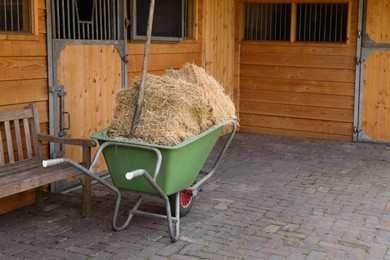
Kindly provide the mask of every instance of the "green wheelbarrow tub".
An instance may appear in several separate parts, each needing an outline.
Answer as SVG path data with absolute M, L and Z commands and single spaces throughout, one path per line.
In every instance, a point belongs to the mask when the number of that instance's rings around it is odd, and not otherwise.
M 122 141 L 107 136 L 107 129 L 102 130 L 90 136 L 97 140 L 101 145 L 105 142 L 114 142 L 135 145 L 139 147 L 109 146 L 103 150 L 103 154 L 114 185 L 117 189 L 153 194 L 157 194 L 157 192 L 145 178 L 141 177 L 133 179 L 130 181 L 125 178 L 125 173 L 139 169 L 144 169 L 153 177 L 156 165 L 156 154 L 149 150 L 142 149 L 142 147 L 149 147 L 158 149 L 162 156 L 162 161 L 160 170 L 156 181 L 158 185 L 167 196 L 174 194 L 191 186 L 195 181 L 199 173 L 218 139 L 221 135 L 225 125 L 217 125 L 175 146 L 166 146 Z

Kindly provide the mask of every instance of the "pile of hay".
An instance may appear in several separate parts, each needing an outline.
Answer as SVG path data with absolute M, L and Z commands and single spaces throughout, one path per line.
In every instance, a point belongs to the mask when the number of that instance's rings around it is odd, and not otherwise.
M 144 103 L 136 132 L 134 137 L 129 137 L 140 85 L 140 77 L 136 78 L 131 88 L 125 89 L 118 92 L 116 99 L 117 103 L 114 112 L 113 119 L 108 129 L 108 133 L 110 137 L 152 144 L 157 144 L 167 146 L 173 146 L 206 130 L 212 126 L 221 123 L 236 120 L 235 109 L 234 105 L 229 96 L 226 95 L 222 86 L 211 76 L 206 73 L 205 70 L 193 64 L 187 64 L 178 70 L 168 70 L 165 75 L 159 76 L 148 74 L 146 79 L 145 90 Z

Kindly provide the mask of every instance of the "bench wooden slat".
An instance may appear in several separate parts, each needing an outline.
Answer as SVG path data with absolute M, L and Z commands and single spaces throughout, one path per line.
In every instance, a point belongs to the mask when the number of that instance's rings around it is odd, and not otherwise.
M 40 134 L 40 127 L 38 111 L 37 107 L 33 104 L 29 104 L 30 108 L 33 114 L 32 121 L 33 121 L 32 124 L 33 125 L 32 130 L 32 134 L 34 137 L 33 141 L 35 152 L 35 153 L 38 157 L 42 157 L 43 155 L 41 147 L 41 145 L 39 145 L 39 142 L 37 136 L 39 132 Z
M 31 109 L 31 108 L 27 109 L 23 109 L 17 110 L 5 111 L 1 112 L 0 117 L 0 122 L 10 121 L 18 119 L 20 120 L 26 118 L 31 118 L 33 117 L 33 113 Z
M 18 154 L 18 161 L 20 161 L 24 159 L 23 152 L 22 141 L 20 129 L 19 120 L 14 120 L 14 126 L 15 130 L 16 142 Z
M 31 143 L 30 133 L 29 128 L 29 123 L 27 118 L 23 119 L 24 130 L 26 143 L 27 153 L 27 155 L 29 159 L 33 158 Z
M 18 174 L 20 172 L 31 169 L 35 167 L 41 167 L 43 159 L 39 158 L 35 158 L 31 159 L 27 159 L 23 161 L 7 164 L 6 164 L 1 167 L 0 168 L 0 178 L 2 178 L 2 176 L 8 175 L 12 173 L 14 174 Z M 1 180 L 0 183 L 2 183 Z
M 11 132 L 10 123 L 9 121 L 5 121 L 4 123 L 5 127 L 6 139 L 8 152 L 9 160 L 12 164 L 13 163 L 15 162 L 14 155 L 13 150 L 14 152 L 12 138 Z
M 4 156 L 3 144 L 2 137 L 1 128 L 0 130 L 0 165 L 4 165 L 5 161 Z
M 42 186 L 48 183 L 59 181 L 65 179 L 69 177 L 80 175 L 82 172 L 77 169 L 69 164 L 66 163 L 50 167 L 43 168 L 41 159 L 36 158 L 17 162 L 9 165 L 8 170 L 9 174 L 4 175 L 0 175 L 1 188 L 0 191 L 0 197 L 3 197 L 15 194 L 15 191 L 21 192 Z

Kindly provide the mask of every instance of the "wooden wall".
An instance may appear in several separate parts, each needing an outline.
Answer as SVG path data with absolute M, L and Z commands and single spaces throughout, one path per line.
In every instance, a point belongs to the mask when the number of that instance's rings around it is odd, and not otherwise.
M 29 35 L 11 34 L 0 33 L 0 111 L 23 108 L 30 102 L 37 102 L 41 124 L 41 128 L 44 133 L 48 130 L 48 106 L 47 102 L 48 98 L 48 74 L 47 61 L 46 38 L 45 0 L 31 0 L 34 4 L 34 33 Z M 8 197 L 0 200 L 0 214 L 13 209 L 30 204 L 34 201 L 33 192 L 28 192 Z
M 352 140 L 353 130 L 356 39 L 358 16 L 358 0 L 351 1 L 350 26 L 347 44 L 320 44 L 310 43 L 256 42 L 242 41 L 240 48 L 240 131 L 247 132 L 266 134 L 341 140 Z M 237 12 L 244 11 L 238 7 Z

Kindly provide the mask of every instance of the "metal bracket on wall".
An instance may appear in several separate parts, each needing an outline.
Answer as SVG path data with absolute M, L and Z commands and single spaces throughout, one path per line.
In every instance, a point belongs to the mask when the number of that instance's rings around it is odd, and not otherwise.
M 367 33 L 363 32 L 362 35 L 362 56 L 361 58 L 363 62 L 367 59 L 367 57 L 376 51 L 386 50 L 389 51 L 390 49 L 390 43 L 378 43 L 371 39 L 370 37 Z
M 356 129 L 359 141 L 367 142 L 368 141 L 372 142 L 372 138 L 366 134 L 364 130 L 362 129 Z

